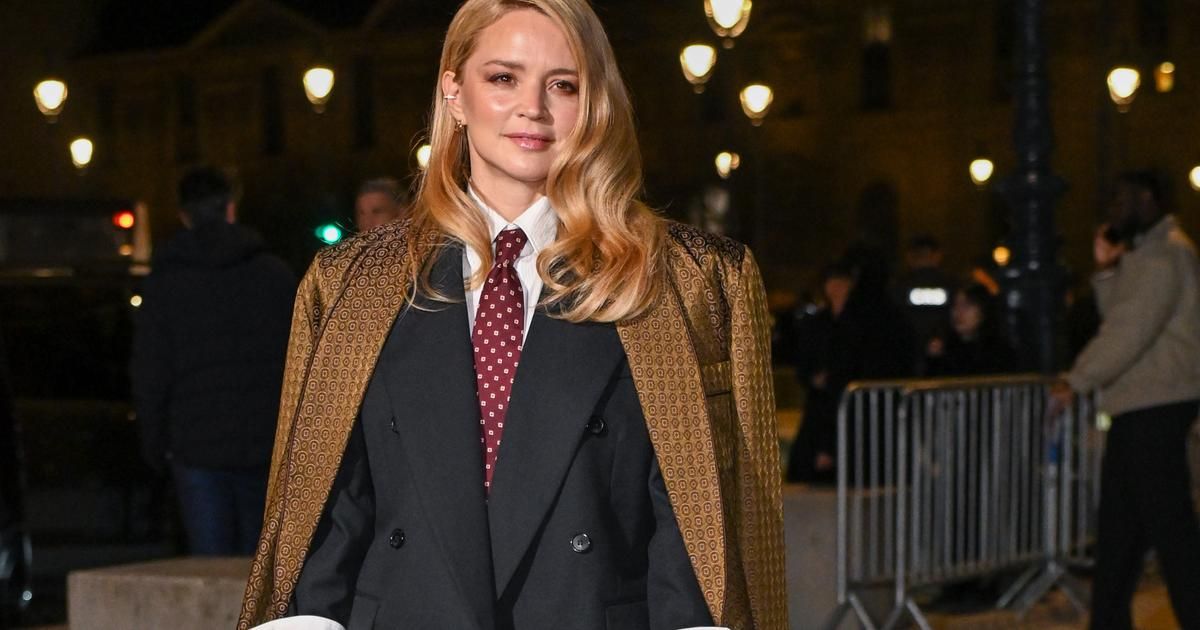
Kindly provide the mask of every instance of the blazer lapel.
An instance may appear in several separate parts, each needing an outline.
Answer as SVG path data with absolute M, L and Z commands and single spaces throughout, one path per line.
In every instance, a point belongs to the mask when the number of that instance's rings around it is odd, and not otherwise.
M 529 336 L 522 348 L 521 361 L 514 381 L 508 416 L 488 504 L 496 593 L 502 595 L 554 501 L 596 404 L 620 364 L 621 347 L 612 326 L 600 324 L 574 324 L 548 316 L 540 307 L 534 317 Z
M 416 307 L 407 309 L 395 326 L 379 363 L 393 407 L 395 426 L 417 488 L 424 514 L 435 532 L 451 573 L 456 576 L 465 603 L 473 609 L 482 629 L 492 627 L 494 593 L 483 479 L 479 421 L 472 351 L 464 297 L 462 248 L 452 246 L 444 248 L 431 273 L 431 285 L 453 303 L 435 302 L 423 297 L 416 298 Z

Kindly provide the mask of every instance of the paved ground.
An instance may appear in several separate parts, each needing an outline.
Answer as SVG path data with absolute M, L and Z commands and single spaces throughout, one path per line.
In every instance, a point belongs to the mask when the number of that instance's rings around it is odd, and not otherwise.
M 1056 591 L 1035 607 L 1025 619 L 1018 619 L 1016 614 L 1005 611 L 991 611 L 974 614 L 956 615 L 939 614 L 930 616 L 930 621 L 936 630 L 1083 630 L 1087 628 L 1087 618 L 1077 614 L 1074 608 L 1061 592 Z M 1135 627 L 1139 630 L 1175 630 L 1179 627 L 1170 608 L 1165 586 L 1156 575 L 1146 574 L 1134 602 Z
M 992 611 L 973 614 L 930 614 L 929 619 L 936 630 L 1083 630 L 1087 628 L 1086 618 L 1077 615 L 1073 607 L 1061 593 L 1055 592 L 1033 609 L 1025 619 L 1018 619 L 1014 613 L 1003 611 Z M 1179 628 L 1170 609 L 1165 587 L 1159 579 L 1152 575 L 1146 575 L 1134 603 L 1136 629 L 1141 630 L 1175 630 Z M 28 630 L 69 630 L 67 625 L 28 627 Z

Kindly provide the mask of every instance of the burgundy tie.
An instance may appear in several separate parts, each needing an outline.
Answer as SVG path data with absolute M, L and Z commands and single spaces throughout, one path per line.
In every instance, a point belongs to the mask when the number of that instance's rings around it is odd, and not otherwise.
M 473 332 L 474 360 L 481 417 L 481 442 L 484 456 L 485 488 L 489 492 L 500 444 L 513 382 L 520 358 L 524 334 L 524 301 L 523 292 L 514 264 L 528 239 L 523 231 L 518 228 L 500 232 L 495 241 L 495 261 L 481 290 Z

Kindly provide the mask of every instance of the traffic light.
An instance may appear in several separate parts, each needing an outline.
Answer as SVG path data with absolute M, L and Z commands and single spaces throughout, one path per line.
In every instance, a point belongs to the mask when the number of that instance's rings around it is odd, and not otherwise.
M 135 223 L 135 213 L 128 209 L 122 209 L 114 213 L 112 220 L 115 227 L 127 230 L 133 228 Z
M 319 240 L 328 245 L 332 245 L 338 243 L 344 236 L 343 230 L 338 225 L 331 223 L 320 225 L 315 231 L 315 235 Z

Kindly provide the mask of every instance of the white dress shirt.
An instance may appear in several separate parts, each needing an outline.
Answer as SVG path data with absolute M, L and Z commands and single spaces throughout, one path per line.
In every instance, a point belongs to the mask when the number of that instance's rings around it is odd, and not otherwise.
M 537 259 L 539 252 L 556 239 L 558 219 L 547 198 L 543 195 L 512 222 L 508 221 L 482 201 L 472 188 L 468 188 L 469 194 L 488 220 L 490 240 L 493 244 L 500 231 L 517 227 L 523 230 L 528 240 L 513 265 L 519 277 L 524 295 L 525 318 L 524 325 L 524 339 L 528 337 L 535 310 L 540 298 L 544 283 L 537 271 Z M 469 326 L 472 334 L 475 322 L 475 314 L 479 304 L 481 288 L 469 289 L 469 280 L 481 265 L 481 256 L 468 245 L 464 250 L 464 283 L 468 286 L 466 293 Z

